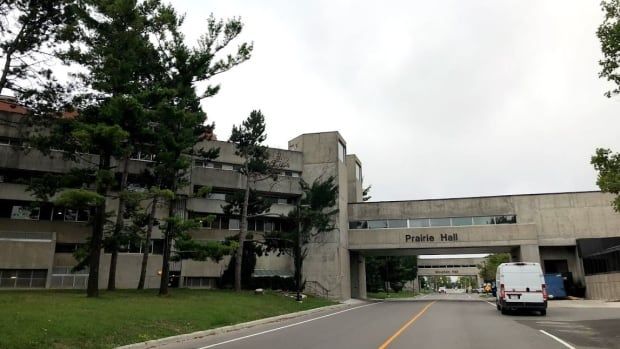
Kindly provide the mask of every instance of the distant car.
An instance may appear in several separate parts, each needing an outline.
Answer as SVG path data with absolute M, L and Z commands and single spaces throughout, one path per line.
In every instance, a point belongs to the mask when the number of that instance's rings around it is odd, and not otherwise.
M 446 287 L 439 287 L 438 292 L 441 293 L 446 293 Z

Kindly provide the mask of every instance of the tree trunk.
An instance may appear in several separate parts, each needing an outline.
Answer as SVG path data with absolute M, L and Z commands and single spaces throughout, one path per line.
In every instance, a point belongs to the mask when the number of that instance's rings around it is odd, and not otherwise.
M 169 271 L 169 262 L 171 251 L 172 233 L 172 227 L 170 223 L 167 223 L 164 235 L 164 247 L 162 259 L 162 271 L 160 283 L 159 295 L 162 296 L 168 295 Z M 169 210 L 168 217 L 174 217 L 175 211 L 174 207 L 175 205 L 175 200 L 171 199 L 169 203 Z
M 119 192 L 117 214 L 115 226 L 112 239 L 112 253 L 110 263 L 108 283 L 107 287 L 108 291 L 115 291 L 115 283 L 117 264 L 119 245 L 118 241 L 119 235 L 123 227 L 123 213 L 125 209 L 125 199 L 122 192 L 126 191 L 128 175 L 128 167 L 130 158 L 128 153 L 123 159 L 123 170 Z
M 157 200 L 157 196 L 154 196 L 152 203 L 151 210 L 148 221 L 147 231 L 146 232 L 145 249 L 143 255 L 140 275 L 139 282 L 137 289 L 142 290 L 144 288 L 146 273 L 148 262 L 150 245 L 152 232 L 156 210 Z
M 244 244 L 247 234 L 247 215 L 249 202 L 250 188 L 249 184 L 250 184 L 248 175 L 246 173 L 246 186 L 244 196 L 244 202 L 242 208 L 240 226 L 239 241 L 239 245 L 236 252 L 235 259 L 235 291 L 241 291 L 242 287 L 241 277 L 242 275 L 242 260 L 243 256 Z
M 100 258 L 103 236 L 103 230 L 106 217 L 106 206 L 105 199 L 107 195 L 108 187 L 106 183 L 97 183 L 97 193 L 104 197 L 104 201 L 95 207 L 95 215 L 93 223 L 92 235 L 90 245 L 89 268 L 89 272 L 87 288 L 87 297 L 99 297 L 99 272 Z M 108 170 L 110 163 L 110 155 L 100 155 L 99 164 L 99 170 Z

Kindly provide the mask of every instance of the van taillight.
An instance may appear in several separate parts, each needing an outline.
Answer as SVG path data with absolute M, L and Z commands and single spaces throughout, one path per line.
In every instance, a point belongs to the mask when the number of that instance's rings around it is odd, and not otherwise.
M 505 288 L 504 284 L 501 284 L 500 287 L 500 298 L 504 299 L 505 297 Z
M 546 285 L 544 284 L 542 284 L 542 288 L 543 298 L 545 301 L 547 300 L 548 296 L 546 289 Z

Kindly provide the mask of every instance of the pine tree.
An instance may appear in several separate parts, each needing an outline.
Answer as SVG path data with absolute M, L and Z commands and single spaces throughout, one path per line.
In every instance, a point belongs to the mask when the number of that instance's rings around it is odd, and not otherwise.
M 250 196 L 253 189 L 257 182 L 263 181 L 269 179 L 277 180 L 278 175 L 286 165 L 285 161 L 277 155 L 273 156 L 269 155 L 268 148 L 263 143 L 266 139 L 265 129 L 266 127 L 264 117 L 260 111 L 254 110 L 246 120 L 239 126 L 233 126 L 232 132 L 229 141 L 235 145 L 235 154 L 244 160 L 239 172 L 243 175 L 244 181 L 243 201 L 240 202 L 240 228 L 238 236 L 238 240 L 239 246 L 235 254 L 235 278 L 234 287 L 236 291 L 240 291 L 242 287 L 241 281 L 242 271 L 242 257 L 244 249 L 244 245 L 248 232 L 248 221 L 250 202 Z
M 219 148 L 204 149 L 197 146 L 206 133 L 212 132 L 214 124 L 205 125 L 206 115 L 199 104 L 201 100 L 215 95 L 219 90 L 219 86 L 208 85 L 198 96 L 194 83 L 207 81 L 216 75 L 227 71 L 249 59 L 252 49 L 252 44 L 243 43 L 237 47 L 236 54 L 229 54 L 224 58 L 217 58 L 219 53 L 224 49 L 241 33 L 243 26 L 240 20 L 236 18 L 225 21 L 217 20 L 211 15 L 207 20 L 207 31 L 201 38 L 197 48 L 190 48 L 184 42 L 184 38 L 179 29 L 183 20 L 178 17 L 172 8 L 168 8 L 168 17 L 176 19 L 167 25 L 167 36 L 160 39 L 163 43 L 159 48 L 166 72 L 159 80 L 160 94 L 154 108 L 156 119 L 154 126 L 157 135 L 154 147 L 155 160 L 154 173 L 161 181 L 161 189 L 169 189 L 174 195 L 169 202 L 168 216 L 164 221 L 164 247 L 159 295 L 168 295 L 169 262 L 171 257 L 171 247 L 174 239 L 187 240 L 187 235 L 182 234 L 182 222 L 176 208 L 178 201 L 182 198 L 178 191 L 188 184 L 186 178 L 195 156 L 205 159 L 214 159 L 219 155 Z
M 288 229 L 284 229 L 280 232 L 265 233 L 265 243 L 267 251 L 276 251 L 293 257 L 294 263 L 294 280 L 297 291 L 301 292 L 304 284 L 302 272 L 303 264 L 308 252 L 307 244 L 323 234 L 335 230 L 334 217 L 340 212 L 337 208 L 338 190 L 335 177 L 331 176 L 325 179 L 319 177 L 311 185 L 300 179 L 302 193 L 297 206 L 286 217 Z
M 2 61 L 0 75 L 0 94 L 8 90 L 18 94 L 24 93 L 32 88 L 35 81 L 42 78 L 46 80 L 51 78 L 52 72 L 49 68 L 51 62 L 58 63 L 57 57 L 58 43 L 62 41 L 73 16 L 73 1 L 63 0 L 5 0 L 0 2 L 0 61 Z

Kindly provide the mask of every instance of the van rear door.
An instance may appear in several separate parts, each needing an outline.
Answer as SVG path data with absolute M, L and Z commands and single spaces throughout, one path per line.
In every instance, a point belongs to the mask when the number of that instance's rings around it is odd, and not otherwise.
M 544 282 L 541 274 L 535 271 L 524 271 L 512 270 L 504 274 L 504 281 L 505 301 L 509 303 L 512 302 L 539 303 L 543 303 L 545 300 L 543 286 Z

